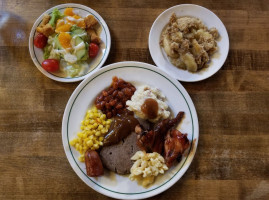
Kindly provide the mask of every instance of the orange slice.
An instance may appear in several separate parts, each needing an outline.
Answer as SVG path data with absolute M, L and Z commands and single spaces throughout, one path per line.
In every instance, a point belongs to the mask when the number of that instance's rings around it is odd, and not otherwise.
M 60 26 L 64 25 L 65 23 L 63 19 L 58 19 L 56 25 L 56 29 Z
M 66 8 L 64 11 L 64 15 L 68 16 L 72 16 L 75 15 L 73 11 L 73 8 Z
M 82 28 L 85 29 L 86 25 L 85 26 L 85 21 L 83 20 L 81 21 L 79 21 L 77 25 Z
M 65 24 L 61 26 L 59 26 L 58 29 L 57 27 L 55 31 L 56 33 L 65 32 L 69 32 L 71 27 L 71 25 L 69 24 Z
M 70 42 L 72 37 L 71 36 L 71 35 L 65 32 L 61 32 L 58 37 L 60 43 L 62 47 L 66 49 L 71 47 L 71 46 Z

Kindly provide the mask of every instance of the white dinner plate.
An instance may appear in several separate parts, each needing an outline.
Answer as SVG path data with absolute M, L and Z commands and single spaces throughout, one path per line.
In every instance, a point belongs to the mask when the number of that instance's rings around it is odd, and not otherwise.
M 221 68 L 225 61 L 227 57 L 229 49 L 229 40 L 227 30 L 222 22 L 214 13 L 207 9 L 203 7 L 197 5 L 189 4 L 182 4 L 169 8 L 159 15 L 153 24 L 150 31 L 149 38 L 149 49 L 153 60 L 157 66 L 175 78 L 181 81 L 187 82 L 191 82 L 200 81 L 205 79 L 211 76 L 217 72 Z M 198 18 L 209 28 L 215 27 L 218 31 L 220 36 L 217 42 L 218 50 L 210 59 L 209 63 L 209 67 L 198 71 L 199 72 L 192 73 L 186 70 L 180 69 L 171 64 L 164 50 L 160 45 L 160 37 L 164 27 L 168 24 L 170 17 L 174 12 L 177 17 L 184 16 L 189 16 Z
M 119 62 L 105 67 L 97 71 L 80 83 L 71 96 L 66 106 L 62 123 L 62 139 L 65 152 L 68 160 L 73 169 L 80 178 L 89 186 L 98 192 L 111 197 L 121 199 L 142 199 L 156 195 L 166 190 L 178 181 L 187 170 L 194 156 L 197 146 L 199 133 L 198 120 L 194 105 L 190 97 L 187 92 L 179 82 L 156 67 L 148 64 L 137 62 Z M 184 133 L 188 133 L 188 138 L 191 144 L 189 149 L 186 150 L 182 158 L 181 162 L 176 164 L 172 167 L 163 175 L 158 177 L 154 184 L 150 187 L 146 189 L 139 185 L 134 181 L 129 180 L 128 176 L 124 176 L 118 175 L 113 172 L 105 171 L 105 175 L 97 178 L 88 177 L 86 173 L 85 163 L 78 161 L 79 153 L 68 142 L 75 138 L 80 129 L 80 123 L 84 118 L 86 111 L 94 105 L 95 98 L 99 93 L 110 85 L 114 76 L 116 76 L 130 82 L 135 86 L 146 84 L 158 88 L 166 97 L 168 105 L 173 113 L 177 114 L 180 110 L 185 112 L 185 116 L 180 124 L 177 128 Z
M 46 76 L 54 80 L 61 82 L 73 82 L 80 81 L 87 77 L 93 72 L 102 67 L 108 56 L 110 50 L 111 44 L 111 38 L 109 30 L 107 25 L 103 18 L 95 11 L 92 9 L 83 5 L 77 4 L 70 3 L 58 5 L 49 9 L 42 14 L 35 22 L 30 33 L 29 40 L 29 49 L 31 57 L 34 63 L 39 70 Z M 98 54 L 89 64 L 89 69 L 86 74 L 81 76 L 72 78 L 73 77 L 62 77 L 56 74 L 51 73 L 43 69 L 41 64 L 44 60 L 43 55 L 43 50 L 35 47 L 33 42 L 34 38 L 37 34 L 36 27 L 38 27 L 42 20 L 44 14 L 48 14 L 52 13 L 53 9 L 58 8 L 63 14 L 64 9 L 68 7 L 74 8 L 74 12 L 77 12 L 81 17 L 85 17 L 88 15 L 92 15 L 96 18 L 99 23 L 101 27 L 101 31 L 100 36 L 102 42 L 99 47 L 100 49 Z

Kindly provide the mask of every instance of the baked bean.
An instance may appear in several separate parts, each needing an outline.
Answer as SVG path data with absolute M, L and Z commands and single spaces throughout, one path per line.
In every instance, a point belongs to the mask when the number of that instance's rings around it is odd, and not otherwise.
M 115 81 L 112 85 L 113 89 L 116 89 L 114 90 L 118 89 L 118 83 L 116 82 Z
M 114 98 L 110 95 L 109 95 L 107 99 L 107 103 L 108 102 L 112 99 Z
M 113 97 L 116 97 L 118 93 L 118 91 L 116 90 L 114 90 L 113 95 Z
M 115 100 L 110 100 L 110 102 L 109 102 L 111 106 L 113 106 L 118 102 Z
M 131 89 L 127 88 L 122 89 L 124 90 L 124 94 L 129 97 L 132 96 L 132 92 Z
M 108 96 L 108 92 L 104 90 L 102 93 L 104 97 L 105 95 L 105 97 Z
M 135 87 L 131 87 L 132 92 L 135 92 L 136 90 L 136 88 Z
M 108 94 L 110 95 L 115 91 L 113 90 L 115 89 L 111 88 L 108 90 Z
M 101 94 L 97 99 L 98 101 L 102 101 L 104 98 L 103 94 L 102 96 Z
M 118 92 L 118 97 L 122 98 L 124 95 L 125 94 L 121 91 Z
M 101 104 L 97 103 L 99 104 L 96 104 L 96 108 L 101 110 L 102 108 Z
M 124 88 L 124 85 L 125 81 L 121 79 L 118 80 L 118 85 L 120 88 Z
M 124 107 L 123 106 L 122 103 L 118 103 L 116 106 L 116 109 L 120 109 Z
M 114 117 L 117 113 L 117 110 L 115 109 L 114 110 L 113 108 L 112 113 Z
M 107 114 L 107 118 L 111 118 L 112 117 L 112 113 L 111 112 L 107 112 L 106 116 Z
M 106 108 L 109 109 L 111 108 L 111 105 L 109 103 L 105 103 Z
M 100 103 L 102 108 L 103 107 L 105 106 L 105 101 L 103 101 Z
M 117 83 L 118 81 L 118 77 L 116 76 L 115 75 L 112 79 L 113 83 Z

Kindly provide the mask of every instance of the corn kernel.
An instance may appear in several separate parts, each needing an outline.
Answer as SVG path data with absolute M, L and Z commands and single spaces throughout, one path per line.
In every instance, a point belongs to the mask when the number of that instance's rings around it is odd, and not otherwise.
M 84 121 L 84 125 L 88 125 L 90 122 L 88 119 Z
M 98 130 L 102 130 L 103 129 L 103 125 L 100 124 L 98 127 Z
M 91 140 L 87 141 L 87 146 L 91 147 L 92 145 L 93 147 L 93 142 L 94 141 Z
M 104 127 L 101 131 L 102 134 L 105 134 L 107 132 L 105 128 Z
M 70 145 L 74 146 L 77 142 L 77 138 L 73 139 L 71 142 L 70 140 Z
M 96 131 L 95 135 L 98 136 L 102 135 L 101 134 L 101 132 L 100 131 Z
M 97 148 L 98 150 L 99 146 L 98 144 L 94 144 L 93 146 L 96 150 Z
M 103 113 L 100 117 L 101 120 L 105 120 L 106 119 L 106 115 L 104 114 Z
M 85 158 L 84 155 L 81 155 L 81 157 L 80 155 L 78 159 L 80 160 L 78 161 L 85 162 Z

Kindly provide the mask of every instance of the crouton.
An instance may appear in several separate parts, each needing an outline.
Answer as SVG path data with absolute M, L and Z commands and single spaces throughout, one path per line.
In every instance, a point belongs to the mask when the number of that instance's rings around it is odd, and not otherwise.
M 41 28 L 45 26 L 49 21 L 51 17 L 49 16 L 51 15 L 45 14 L 44 15 L 42 21 L 39 27 L 41 27 Z
M 98 22 L 93 15 L 88 15 L 88 16 L 84 18 L 84 21 L 86 25 L 86 28 L 93 28 L 97 23 L 98 25 Z
M 90 37 L 90 41 L 97 44 L 100 44 L 101 40 L 96 33 L 94 29 L 87 29 L 87 33 Z
M 51 16 L 47 14 L 44 14 L 41 24 L 36 28 L 36 31 L 43 34 L 47 37 L 52 34 L 54 33 L 54 29 L 49 23 L 49 19 L 50 21 Z
M 41 27 L 40 26 L 36 28 L 37 32 L 44 34 L 47 38 L 48 37 L 52 34 L 54 33 L 54 29 L 48 22 L 45 26 Z

